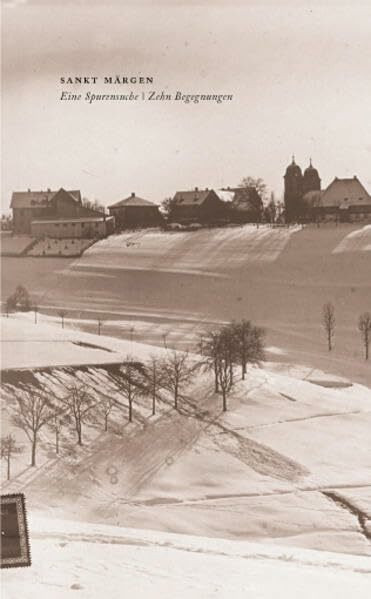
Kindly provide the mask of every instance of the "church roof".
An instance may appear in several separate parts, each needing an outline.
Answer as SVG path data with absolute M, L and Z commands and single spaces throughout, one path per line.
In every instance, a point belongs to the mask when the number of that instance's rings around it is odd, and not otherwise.
M 328 207 L 332 206 L 339 207 L 359 205 L 371 205 L 371 197 L 365 188 L 355 175 L 353 178 L 335 178 L 323 192 L 321 199 L 321 205 L 324 207 Z

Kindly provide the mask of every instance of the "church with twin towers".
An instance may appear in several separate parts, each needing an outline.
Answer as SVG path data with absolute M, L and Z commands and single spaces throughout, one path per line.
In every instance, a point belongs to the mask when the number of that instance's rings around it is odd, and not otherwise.
M 296 221 L 300 219 L 305 211 L 305 206 L 303 200 L 304 195 L 309 192 L 321 190 L 321 181 L 317 169 L 313 167 L 311 158 L 308 165 L 303 174 L 300 166 L 295 162 L 295 158 L 293 155 L 291 164 L 287 168 L 284 177 L 284 196 L 286 219 L 289 222 Z
M 310 159 L 308 167 L 303 172 L 293 156 L 292 161 L 287 168 L 284 177 L 285 220 L 289 223 L 302 222 L 328 222 L 343 223 L 362 222 L 371 223 L 371 196 L 356 175 L 343 178 L 335 177 L 325 189 L 321 190 L 321 179 L 317 170 Z

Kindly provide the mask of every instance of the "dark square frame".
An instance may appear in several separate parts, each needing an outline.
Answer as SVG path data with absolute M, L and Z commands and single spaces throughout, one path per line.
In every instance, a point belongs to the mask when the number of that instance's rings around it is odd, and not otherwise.
M 20 550 L 19 555 L 11 557 L 4 557 L 1 551 L 0 568 L 23 567 L 31 566 L 31 559 L 29 539 L 28 530 L 26 510 L 25 498 L 23 493 L 16 493 L 14 494 L 0 495 L 0 503 L 1 507 L 8 505 L 15 505 L 16 509 L 19 537 L 19 542 Z

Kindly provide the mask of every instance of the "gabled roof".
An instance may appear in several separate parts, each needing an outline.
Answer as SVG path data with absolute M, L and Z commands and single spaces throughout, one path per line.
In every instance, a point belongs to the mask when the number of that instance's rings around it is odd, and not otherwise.
M 119 201 L 114 204 L 111 205 L 107 208 L 115 208 L 129 206 L 146 206 L 157 207 L 157 205 L 149 201 L 139 197 L 133 193 L 127 198 Z
M 342 178 L 344 179 L 335 178 L 321 195 L 321 206 L 326 207 L 335 206 L 340 207 L 355 205 L 366 205 L 371 204 L 371 197 L 365 188 L 358 179 L 356 176 L 352 178 Z
M 12 208 L 39 208 L 46 207 L 50 201 L 57 192 L 61 190 L 55 191 L 48 190 L 44 191 L 30 191 L 13 192 L 10 206 Z M 77 201 L 81 202 L 81 194 L 79 190 L 73 190 L 67 192 Z
M 173 199 L 173 200 L 176 205 L 202 205 L 207 198 L 210 194 L 214 194 L 213 190 L 199 190 L 197 188 L 191 191 L 177 191 Z
M 69 200 L 73 202 L 74 202 L 78 201 L 80 204 L 81 199 L 80 192 L 74 192 L 68 191 L 63 188 L 61 188 L 53 195 L 52 199 L 53 201 L 59 199 L 57 198 L 61 198 L 64 200 Z

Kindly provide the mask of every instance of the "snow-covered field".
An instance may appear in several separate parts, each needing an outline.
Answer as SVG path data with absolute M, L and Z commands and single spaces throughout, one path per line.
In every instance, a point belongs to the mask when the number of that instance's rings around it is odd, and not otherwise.
M 150 401 L 144 397 L 135 404 L 134 424 L 128 427 L 121 411 L 112 416 L 108 433 L 102 432 L 102 421 L 86 429 L 87 445 L 76 451 L 74 438 L 69 434 L 61 439 L 62 453 L 58 459 L 54 453 L 52 436 L 46 434 L 39 449 L 38 469 L 28 469 L 29 449 L 24 438 L 17 437 L 25 446 L 25 452 L 13 461 L 14 479 L 3 487 L 9 491 L 25 490 L 31 510 L 42 510 L 45 505 L 57 517 L 197 535 L 259 541 L 324 550 L 371 555 L 370 531 L 371 507 L 370 495 L 371 445 L 371 393 L 369 388 L 306 366 L 275 361 L 265 363 L 262 368 L 250 368 L 246 381 L 237 384 L 229 400 L 229 412 L 221 414 L 220 398 L 213 394 L 211 377 L 200 376 L 184 398 L 178 412 L 172 410 L 170 398 L 165 397 L 159 402 L 157 416 L 152 418 Z M 24 369 L 36 364 L 31 351 L 36 333 L 42 348 L 46 344 L 46 353 L 38 352 L 43 366 L 49 354 L 49 368 L 36 371 L 33 377 L 56 397 L 61 395 L 74 378 L 99 392 L 119 393 L 110 376 L 110 363 L 124 359 L 127 352 L 142 361 L 155 352 L 162 355 L 167 350 L 58 327 L 45 317 L 35 326 L 29 316 L 6 318 L 4 331 L 12 336 L 26 334 L 25 352 L 14 352 L 14 364 Z M 5 385 L 2 422 L 10 428 L 12 379 Z M 77 345 L 78 356 L 69 351 L 71 340 L 105 348 L 105 351 Z M 59 367 L 70 358 L 74 360 L 75 369 Z M 284 357 L 284 351 L 271 347 L 275 359 Z M 112 468 L 115 472 L 115 485 L 111 481 Z M 66 343 L 55 343 L 62 338 Z
M 87 598 L 106 592 L 107 596 L 180 597 L 234 596 L 239 597 L 370 597 L 371 521 L 371 381 L 369 364 L 364 362 L 355 323 L 359 313 L 369 309 L 369 229 L 340 228 L 292 230 L 245 227 L 227 231 L 167 234 L 158 239 L 158 231 L 113 237 L 96 245 L 79 260 L 72 262 L 14 258 L 5 274 L 5 288 L 13 292 L 14 283 L 25 282 L 40 309 L 36 325 L 33 313 L 2 318 L 4 386 L 2 406 L 2 434 L 12 431 L 25 451 L 14 459 L 11 482 L 3 484 L 4 492 L 24 491 L 28 502 L 34 565 L 28 569 L 4 572 L 5 590 L 8 597 L 61 597 L 74 591 Z M 55 456 L 53 436 L 45 429 L 39 447 L 37 468 L 29 468 L 29 442 L 12 424 L 12 385 L 18 375 L 45 386 L 53 397 L 59 397 L 73 380 L 118 395 L 109 369 L 130 355 L 144 362 L 151 354 L 164 355 L 166 346 L 194 349 L 201 330 L 243 316 L 268 328 L 267 361 L 259 368 L 250 368 L 246 381 L 237 383 L 230 397 L 228 413 L 222 414 L 220 397 L 213 393 L 212 380 L 206 375 L 196 377 L 176 412 L 165 394 L 153 418 L 148 398 L 137 399 L 132 426 L 127 424 L 127 411 L 115 411 L 110 417 L 108 433 L 103 431 L 102 420 L 85 426 L 83 447 L 77 448 L 73 433 L 63 431 L 60 456 Z M 327 354 L 320 323 L 321 306 L 331 299 L 336 305 L 335 351 Z M 56 311 L 63 306 L 68 312 L 63 330 Z M 102 316 L 102 335 L 97 335 L 97 316 Z
M 205 229 L 194 232 L 165 232 L 157 230 L 121 233 L 100 241 L 84 253 L 84 268 L 100 267 L 104 262 L 108 269 L 132 268 L 138 269 L 208 274 L 220 277 L 220 271 L 225 271 L 225 267 L 232 268 L 251 262 L 271 262 L 276 260 L 292 236 L 300 230 L 300 226 L 293 226 L 273 229 L 267 226 L 245 225 L 231 228 Z
M 30 599 L 63 598 L 73 596 L 89 599 L 104 597 L 112 599 L 132 598 L 149 599 L 210 599 L 216 597 L 228 599 L 271 599 L 275 597 L 312 599 L 316 597 L 329 599 L 368 598 L 371 592 L 371 559 L 359 556 L 350 556 L 243 542 L 163 533 L 43 518 L 35 515 L 29 519 L 33 565 L 28 569 L 3 571 L 2 583 L 7 599 Z
M 64 328 L 62 328 L 61 319 L 51 318 L 38 313 L 36 325 L 34 313 L 18 313 L 17 315 L 11 314 L 0 319 L 3 348 L 1 359 L 1 368 L 31 368 L 51 366 L 94 364 L 109 363 L 122 361 L 127 355 L 133 355 L 145 359 L 155 352 L 162 352 L 157 348 L 127 340 L 86 333 L 68 327 L 68 319 Z
M 67 318 L 74 321 L 75 326 L 87 332 L 96 332 L 98 315 L 104 322 L 102 334 L 161 346 L 165 334 L 169 344 L 178 347 L 191 347 L 200 331 L 211 323 L 247 317 L 268 330 L 270 344 L 285 350 L 287 362 L 300 362 L 371 385 L 370 370 L 364 363 L 357 323 L 360 314 L 370 309 L 369 300 L 371 296 L 370 262 L 371 226 L 348 225 L 295 228 L 275 228 L 247 226 L 222 229 L 207 229 L 191 232 L 136 231 L 113 236 L 96 244 L 79 259 L 35 258 L 3 258 L 2 263 L 2 301 L 14 292 L 16 284 L 22 283 L 28 288 L 40 311 L 55 315 L 61 307 L 69 312 Z M 337 321 L 334 351 L 328 354 L 321 324 L 321 307 L 330 300 L 335 306 Z

